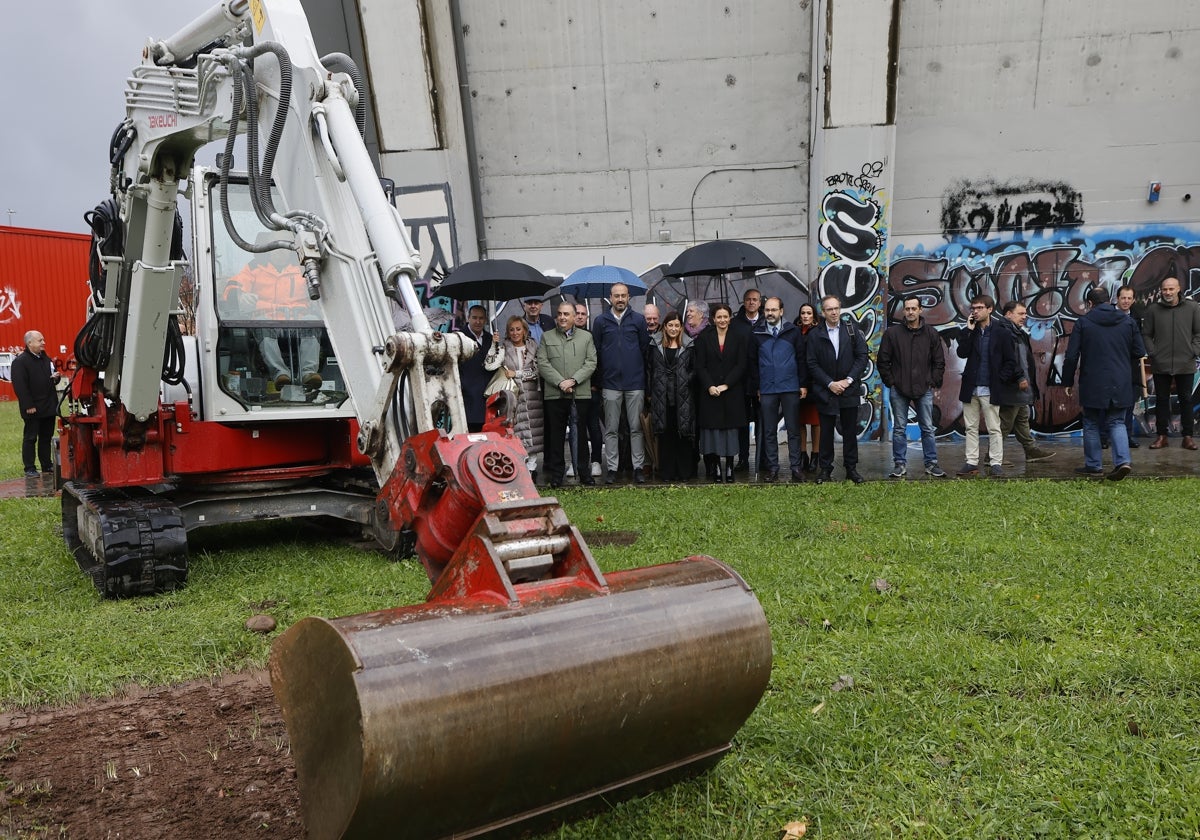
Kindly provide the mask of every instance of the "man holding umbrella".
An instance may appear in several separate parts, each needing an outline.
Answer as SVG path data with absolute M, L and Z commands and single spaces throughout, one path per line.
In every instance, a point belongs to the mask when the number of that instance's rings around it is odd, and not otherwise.
M 635 483 L 642 484 L 646 481 L 643 469 L 645 457 L 641 415 L 644 401 L 645 379 L 644 361 L 649 344 L 649 335 L 644 317 L 629 308 L 630 291 L 624 283 L 616 283 L 610 289 L 610 310 L 597 317 L 592 327 L 597 359 L 596 377 L 602 390 L 607 468 L 606 484 L 614 484 L 619 467 L 618 427 L 623 407 L 630 432 L 630 450 Z

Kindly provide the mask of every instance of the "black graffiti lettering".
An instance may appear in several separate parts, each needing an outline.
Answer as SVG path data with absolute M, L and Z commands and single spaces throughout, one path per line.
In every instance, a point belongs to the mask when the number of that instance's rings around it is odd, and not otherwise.
M 947 239 L 969 237 L 984 240 L 995 231 L 1019 235 L 1039 235 L 1050 229 L 1078 227 L 1084 223 L 1082 195 L 1065 183 L 1028 181 L 1000 183 L 990 180 L 977 181 L 961 180 L 948 188 L 944 194 L 942 213 L 943 232 Z

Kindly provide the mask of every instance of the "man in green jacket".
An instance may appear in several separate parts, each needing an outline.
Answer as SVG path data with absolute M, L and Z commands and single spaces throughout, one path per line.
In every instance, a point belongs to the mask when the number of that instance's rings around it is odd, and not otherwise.
M 543 381 L 544 393 L 543 400 L 546 444 L 545 464 L 550 488 L 560 487 L 563 481 L 565 468 L 564 446 L 571 407 L 575 407 L 579 428 L 586 430 L 592 402 L 590 378 L 595 370 L 597 361 L 595 346 L 590 333 L 574 325 L 574 304 L 562 300 L 556 310 L 555 329 L 544 333 L 537 350 L 537 368 Z M 580 482 L 586 485 L 593 485 L 596 481 L 587 470 L 580 470 Z
M 1170 393 L 1173 383 L 1178 397 L 1183 448 L 1195 451 L 1192 389 L 1197 359 L 1200 355 L 1200 304 L 1182 297 L 1180 281 L 1173 276 L 1161 281 L 1161 299 L 1147 307 L 1143 321 L 1143 334 L 1151 361 L 1155 396 L 1157 437 L 1149 449 L 1159 449 L 1168 446 L 1167 434 L 1171 418 Z

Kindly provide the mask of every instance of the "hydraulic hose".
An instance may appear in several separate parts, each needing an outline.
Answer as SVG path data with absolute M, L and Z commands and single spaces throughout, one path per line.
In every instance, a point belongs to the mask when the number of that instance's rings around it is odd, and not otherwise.
M 355 117 L 359 130 L 360 135 L 365 137 L 366 129 L 366 91 L 361 73 L 357 65 L 350 56 L 336 51 L 320 58 L 321 63 L 327 70 L 347 73 L 351 78 L 358 95 L 358 99 L 355 110 Z

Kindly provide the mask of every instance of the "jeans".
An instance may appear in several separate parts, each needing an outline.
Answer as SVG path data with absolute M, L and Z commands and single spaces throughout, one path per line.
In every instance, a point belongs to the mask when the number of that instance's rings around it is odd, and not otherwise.
M 779 472 L 778 424 L 782 413 L 788 440 L 790 470 L 795 472 L 801 469 L 800 457 L 802 452 L 799 441 L 799 405 L 800 399 L 798 391 L 789 393 L 762 394 L 760 398 L 762 422 L 762 429 L 759 439 L 762 450 L 762 468 L 769 474 Z
M 1125 410 L 1119 407 L 1109 410 L 1083 408 L 1083 428 L 1085 467 L 1090 470 L 1100 470 L 1103 466 L 1100 430 L 1102 425 L 1106 428 L 1110 443 L 1114 468 L 1131 462 L 1129 444 L 1125 422 Z
M 988 431 L 988 452 L 990 463 L 996 467 L 1003 464 L 1003 437 L 1001 430 L 998 408 L 990 403 L 990 397 L 976 395 L 963 405 L 963 416 L 966 432 L 965 459 L 968 464 L 979 465 L 980 446 L 979 441 L 979 433 L 981 417 Z
M 890 388 L 889 393 L 889 403 L 893 421 L 892 444 L 893 461 L 903 464 L 907 464 L 907 425 L 910 406 L 915 408 L 920 431 L 924 463 L 928 466 L 938 461 L 933 420 L 933 397 L 932 390 L 927 390 L 918 400 L 901 394 L 896 388 Z

